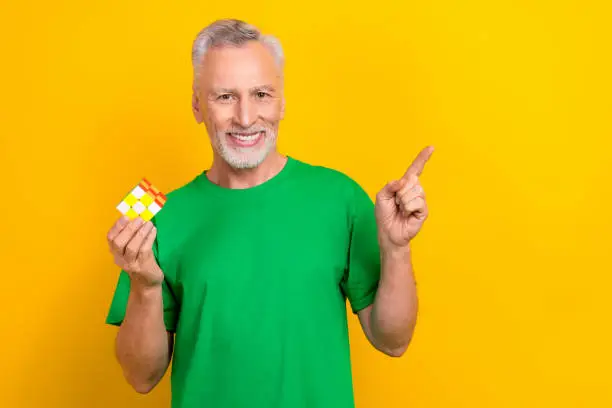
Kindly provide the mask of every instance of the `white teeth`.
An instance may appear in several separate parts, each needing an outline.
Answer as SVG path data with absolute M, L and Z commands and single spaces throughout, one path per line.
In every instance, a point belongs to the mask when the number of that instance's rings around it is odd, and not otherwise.
M 259 136 L 260 134 L 258 131 L 257 133 L 250 135 L 245 135 L 233 133 L 231 135 L 237 139 L 244 142 L 248 142 L 256 140 Z

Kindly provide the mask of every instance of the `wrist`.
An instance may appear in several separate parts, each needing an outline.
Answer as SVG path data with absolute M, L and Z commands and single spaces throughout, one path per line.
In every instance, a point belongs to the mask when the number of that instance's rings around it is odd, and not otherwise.
M 396 257 L 402 257 L 409 256 L 411 252 L 411 240 L 409 240 L 405 243 L 400 244 L 394 243 L 388 233 L 387 233 L 379 226 L 377 233 L 378 242 L 381 254 L 381 256 Z
M 395 259 L 400 260 L 405 259 L 409 259 L 411 255 L 411 247 L 410 243 L 403 245 L 397 245 L 388 243 L 390 244 L 381 245 L 381 256 L 386 259 Z
M 411 248 L 409 244 L 404 246 L 386 246 L 381 249 L 381 279 L 386 279 L 399 276 L 410 276 L 414 281 L 414 277 L 412 274 L 412 267 Z
M 147 299 L 156 297 L 157 295 L 161 295 L 162 290 L 162 286 L 161 282 L 155 283 L 147 282 L 141 279 L 136 278 L 132 277 L 130 284 L 130 289 L 133 294 L 141 300 L 145 300 Z

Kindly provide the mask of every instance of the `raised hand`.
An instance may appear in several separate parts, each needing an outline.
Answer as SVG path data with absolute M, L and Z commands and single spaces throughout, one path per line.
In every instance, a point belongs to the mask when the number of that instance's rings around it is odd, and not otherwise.
M 407 246 L 420 230 L 428 215 L 428 210 L 425 198 L 425 192 L 419 181 L 425 165 L 433 153 L 433 147 L 429 146 L 421 151 L 402 177 L 385 185 L 377 195 L 376 200 L 376 217 L 379 233 L 379 239 L 381 246 L 389 249 Z
M 164 275 L 156 260 L 152 250 L 153 243 L 156 237 L 157 230 L 151 222 L 145 222 L 142 218 L 138 217 L 130 221 L 127 217 L 123 216 L 114 224 L 108 233 L 107 238 L 110 250 L 114 257 L 115 263 L 129 274 L 132 284 L 142 287 L 150 287 L 160 285 L 163 281 Z

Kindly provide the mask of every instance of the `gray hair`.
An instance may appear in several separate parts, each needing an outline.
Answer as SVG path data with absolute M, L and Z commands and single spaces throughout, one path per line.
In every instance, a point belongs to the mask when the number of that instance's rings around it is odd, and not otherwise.
M 272 35 L 264 35 L 255 27 L 243 21 L 236 19 L 222 19 L 213 22 L 198 33 L 193 43 L 192 50 L 192 62 L 194 73 L 194 80 L 193 87 L 196 88 L 197 79 L 201 63 L 204 56 L 208 49 L 218 46 L 240 46 L 250 41 L 260 41 L 271 53 L 282 71 L 284 64 L 284 53 L 280 41 Z

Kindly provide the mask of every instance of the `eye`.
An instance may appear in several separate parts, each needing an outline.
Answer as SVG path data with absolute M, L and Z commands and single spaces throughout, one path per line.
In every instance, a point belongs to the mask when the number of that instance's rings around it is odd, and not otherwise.
M 218 100 L 223 102 L 231 100 L 232 95 L 230 94 L 222 94 L 218 96 L 217 99 Z
M 262 99 L 268 96 L 269 96 L 269 94 L 265 92 L 261 91 L 258 91 L 256 94 L 257 98 Z

